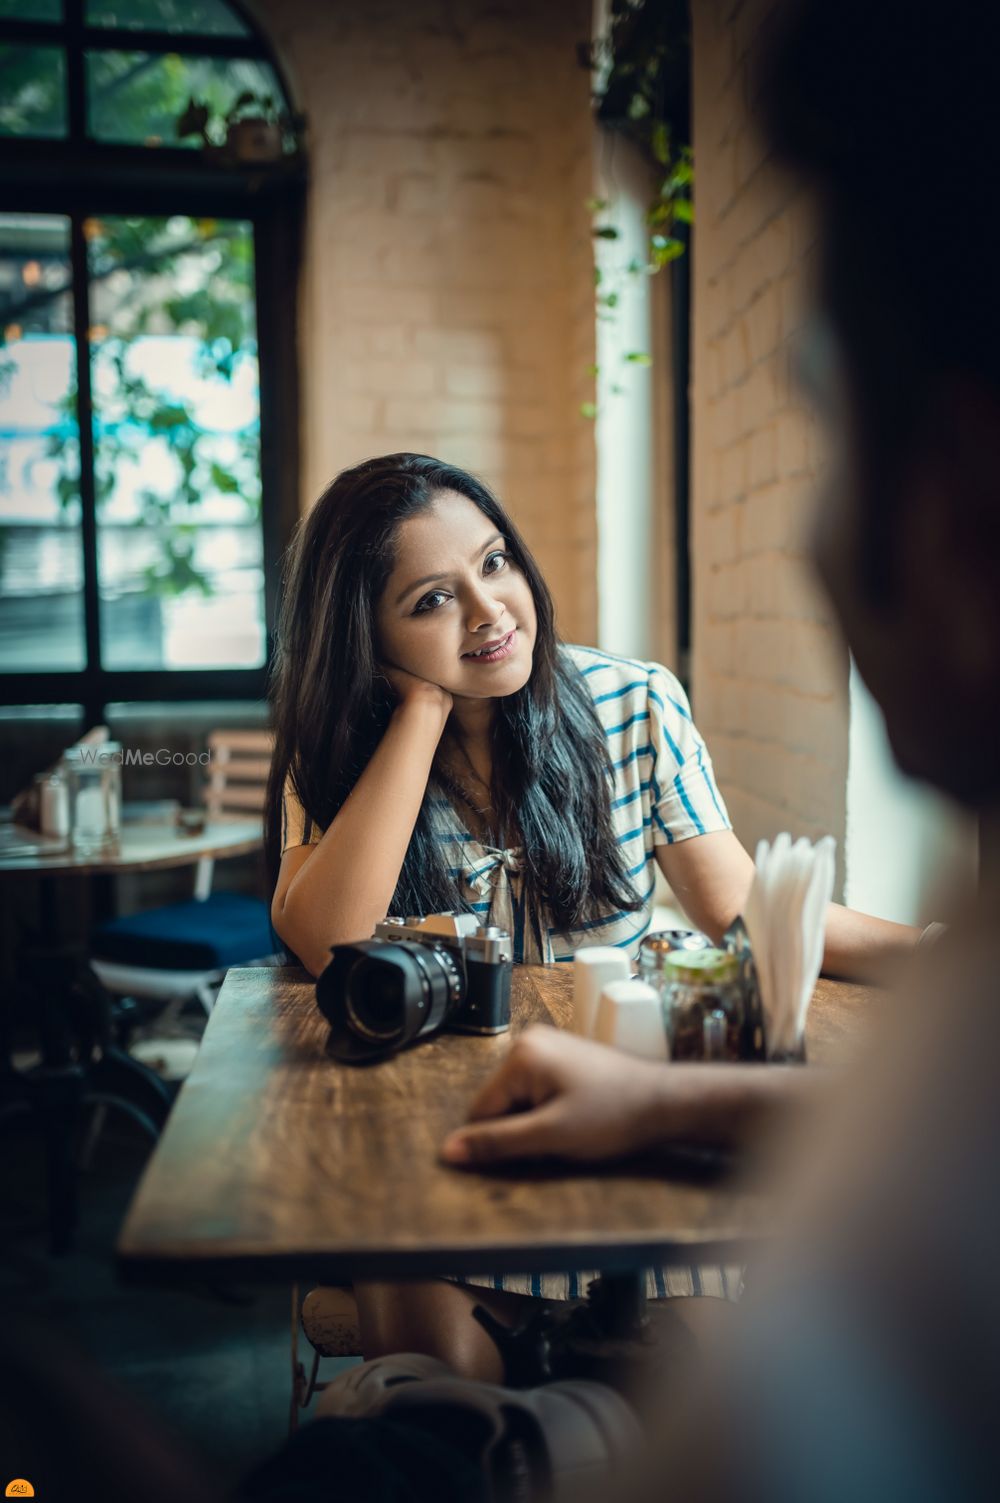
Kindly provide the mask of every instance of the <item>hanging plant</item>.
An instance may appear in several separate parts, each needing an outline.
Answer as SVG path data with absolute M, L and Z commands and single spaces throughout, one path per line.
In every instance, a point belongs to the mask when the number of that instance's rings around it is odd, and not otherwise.
M 601 322 L 613 321 L 630 280 L 655 274 L 686 252 L 687 228 L 693 221 L 693 161 L 690 143 L 690 18 L 687 0 L 613 0 L 607 32 L 593 42 L 579 45 L 579 61 L 595 77 L 594 100 L 598 121 L 632 140 L 650 163 L 652 187 L 647 210 L 645 256 L 616 267 L 595 267 L 596 315 Z M 610 242 L 622 239 L 618 227 L 605 219 L 610 206 L 606 200 L 592 198 L 586 206 L 597 221 L 592 232 L 596 240 Z M 622 357 L 625 364 L 649 366 L 653 360 L 646 352 L 629 351 Z M 582 416 L 596 417 L 595 403 L 581 403 Z M 622 389 L 613 383 L 612 394 Z

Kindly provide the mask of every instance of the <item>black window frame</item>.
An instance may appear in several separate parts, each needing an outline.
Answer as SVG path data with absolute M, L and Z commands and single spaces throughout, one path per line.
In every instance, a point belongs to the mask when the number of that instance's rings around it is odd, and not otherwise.
M 273 648 L 280 561 L 299 518 L 299 417 L 296 313 L 307 168 L 301 151 L 274 164 L 247 166 L 224 164 L 197 149 L 97 142 L 86 135 L 84 57 L 93 48 L 260 60 L 273 67 L 290 108 L 291 95 L 281 65 L 243 6 L 225 1 L 248 27 L 248 36 L 224 37 L 84 25 L 84 0 L 64 0 L 63 22 L 0 21 L 0 43 L 62 46 L 66 53 L 69 134 L 64 140 L 4 137 L 0 143 L 0 212 L 60 215 L 69 219 L 78 389 L 86 666 L 81 670 L 0 672 L 0 705 L 82 704 L 88 725 L 104 718 L 107 705 L 123 701 L 264 700 Z M 84 223 L 89 218 L 130 215 L 240 218 L 253 224 L 255 260 L 255 294 L 260 392 L 260 449 L 266 640 L 264 664 L 256 668 L 117 670 L 99 666 L 100 618 L 88 316 L 89 291 Z

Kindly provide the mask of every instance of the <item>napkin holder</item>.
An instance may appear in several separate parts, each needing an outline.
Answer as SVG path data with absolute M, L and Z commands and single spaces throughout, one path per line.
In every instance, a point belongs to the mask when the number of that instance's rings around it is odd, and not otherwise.
M 741 1061 L 776 1063 L 805 1063 L 806 1057 L 804 1037 L 796 1050 L 770 1054 L 767 1049 L 766 1026 L 758 975 L 749 935 L 743 917 L 738 915 L 723 936 L 722 948 L 735 957 L 739 965 L 739 983 L 742 996 L 744 1018 L 741 1036 Z

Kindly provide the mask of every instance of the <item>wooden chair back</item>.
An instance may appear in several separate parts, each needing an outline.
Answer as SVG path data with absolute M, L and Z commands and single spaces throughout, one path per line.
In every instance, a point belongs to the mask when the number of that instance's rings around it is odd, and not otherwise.
M 274 741 L 273 733 L 268 729 L 254 730 L 213 730 L 208 736 L 209 764 L 203 799 L 209 818 L 228 813 L 263 814 Z M 214 862 L 206 857 L 197 866 L 194 895 L 200 900 L 207 898 L 211 889 Z

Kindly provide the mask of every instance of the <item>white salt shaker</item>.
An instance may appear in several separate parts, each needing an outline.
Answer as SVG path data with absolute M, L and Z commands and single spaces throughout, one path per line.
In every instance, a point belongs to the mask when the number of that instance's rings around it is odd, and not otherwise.
M 576 951 L 574 955 L 574 1031 L 584 1037 L 590 1037 L 593 1033 L 601 991 L 608 983 L 627 980 L 630 974 L 630 966 L 626 954 L 619 948 L 595 946 Z
M 658 992 L 646 982 L 635 980 L 618 980 L 605 985 L 600 995 L 594 1032 L 594 1040 L 648 1059 L 667 1062 L 670 1054 L 662 1008 Z
M 68 782 L 60 767 L 56 767 L 48 773 L 37 775 L 35 780 L 39 791 L 39 826 L 41 835 L 67 840 L 70 833 L 70 806 Z

